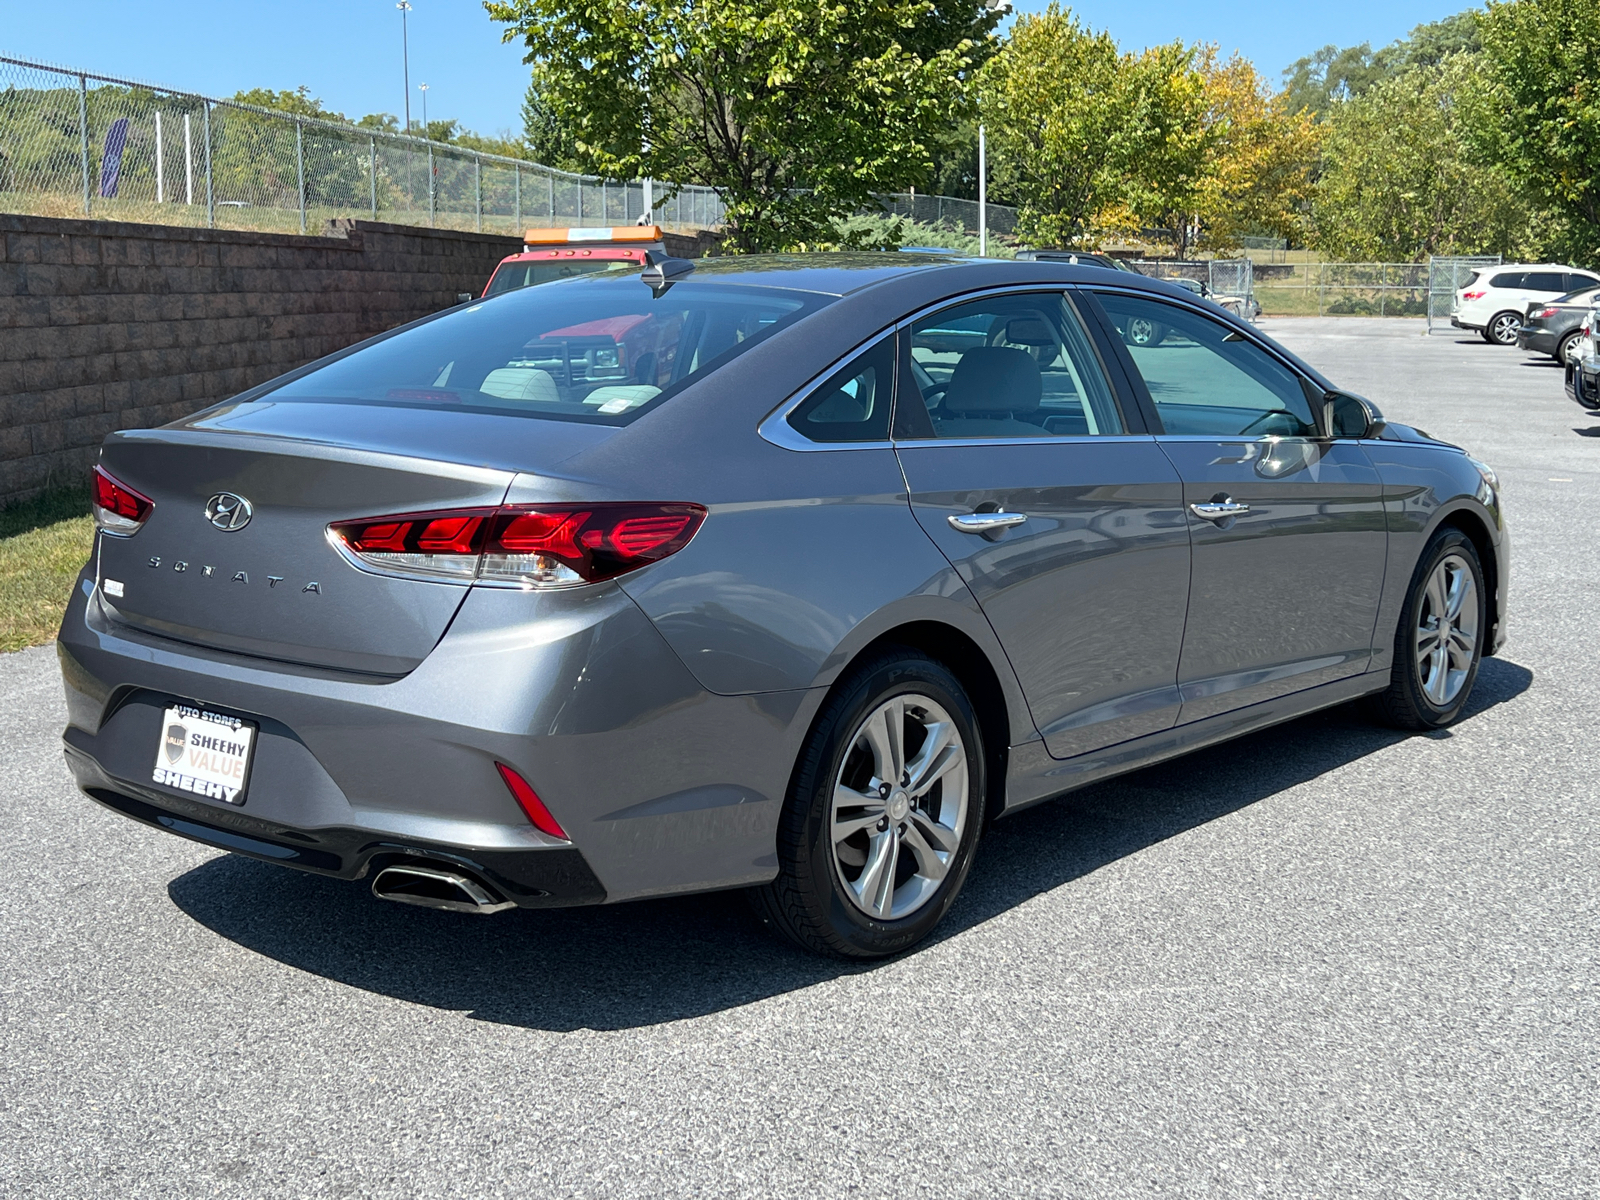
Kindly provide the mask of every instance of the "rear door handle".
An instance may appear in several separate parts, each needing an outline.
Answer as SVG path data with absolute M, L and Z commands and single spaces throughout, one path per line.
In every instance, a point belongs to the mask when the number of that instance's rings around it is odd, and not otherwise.
M 959 532 L 977 534 L 996 532 L 1021 525 L 1027 521 L 1027 514 L 998 512 L 980 512 L 958 515 L 950 515 L 947 519 L 950 526 Z
M 1236 502 L 1227 497 L 1206 502 L 1192 503 L 1189 507 L 1191 512 L 1199 518 L 1210 521 L 1221 521 L 1240 516 L 1250 511 L 1248 504 Z

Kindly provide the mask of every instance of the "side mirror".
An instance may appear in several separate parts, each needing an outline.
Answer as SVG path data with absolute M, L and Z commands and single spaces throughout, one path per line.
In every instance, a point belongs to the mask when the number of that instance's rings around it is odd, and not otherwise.
M 1329 391 L 1324 396 L 1325 424 L 1330 436 L 1336 438 L 1366 438 L 1375 436 L 1377 428 L 1382 423 L 1382 416 L 1371 402 L 1355 394 L 1341 391 Z

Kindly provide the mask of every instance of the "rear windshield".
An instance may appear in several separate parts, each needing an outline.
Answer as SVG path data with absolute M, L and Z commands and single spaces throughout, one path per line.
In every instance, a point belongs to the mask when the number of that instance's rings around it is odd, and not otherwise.
M 565 261 L 502 264 L 495 273 L 487 290 L 487 295 L 495 295 L 520 288 L 583 275 L 611 271 L 639 270 L 639 262 L 623 259 L 599 260 L 589 259 Z
M 510 413 L 602 424 L 621 424 L 723 365 L 766 336 L 834 299 L 815 294 L 684 281 L 671 285 L 659 299 L 636 275 L 579 279 L 514 290 L 449 313 L 351 353 L 254 399 L 265 401 L 336 402 Z

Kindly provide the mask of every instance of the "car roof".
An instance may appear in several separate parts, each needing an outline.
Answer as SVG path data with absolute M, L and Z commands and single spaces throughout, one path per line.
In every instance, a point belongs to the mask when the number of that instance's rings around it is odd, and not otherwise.
M 1564 271 L 1580 271 L 1587 274 L 1595 273 L 1585 268 L 1580 268 L 1567 264 L 1547 262 L 1545 263 L 1507 263 L 1487 265 L 1477 268 L 1485 272 L 1497 272 L 1509 270 L 1517 270 L 1526 271 L 1538 269 Z
M 1085 263 L 1074 265 L 1058 261 L 1018 260 L 911 251 L 861 251 L 719 256 L 694 260 L 696 270 L 680 280 L 795 290 L 841 297 L 901 278 L 937 273 L 954 277 L 956 273 L 973 276 L 973 287 L 1000 281 L 997 276 L 1009 276 L 1008 282 L 1070 283 L 1150 281 L 1143 275 Z

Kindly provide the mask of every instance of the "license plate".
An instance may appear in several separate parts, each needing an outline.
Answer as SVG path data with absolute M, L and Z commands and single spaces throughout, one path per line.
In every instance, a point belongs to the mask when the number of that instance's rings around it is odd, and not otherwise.
M 236 718 L 179 703 L 166 708 L 156 753 L 152 779 L 156 784 L 237 805 L 243 803 L 257 726 Z

